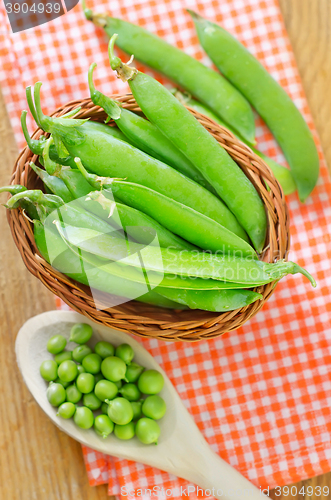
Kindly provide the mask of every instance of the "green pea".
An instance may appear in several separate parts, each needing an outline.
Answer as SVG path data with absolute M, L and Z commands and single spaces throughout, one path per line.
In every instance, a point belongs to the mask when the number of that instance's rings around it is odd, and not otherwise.
M 57 407 L 61 405 L 66 399 L 66 392 L 64 388 L 61 384 L 51 383 L 46 391 L 46 395 L 49 402 L 52 406 L 56 406 Z
M 66 388 L 66 400 L 74 404 L 78 403 L 81 400 L 82 396 L 82 392 L 77 388 L 76 384 L 73 384 Z
M 55 362 L 59 365 L 64 361 L 68 360 L 72 360 L 72 351 L 64 351 L 60 353 L 55 355 L 54 358 Z
M 105 402 L 103 402 L 101 406 L 101 410 L 102 414 L 104 414 L 108 416 L 108 404 Z
M 151 395 L 159 393 L 162 389 L 164 384 L 164 379 L 161 373 L 155 370 L 151 369 L 152 370 L 147 370 L 140 375 L 138 382 L 138 388 L 142 393 Z
M 132 420 L 133 416 L 133 411 L 130 402 L 124 398 L 118 397 L 111 401 L 107 400 L 108 406 L 109 404 L 108 411 L 108 416 L 115 424 L 124 425 L 128 423 Z
M 92 353 L 90 354 L 89 354 L 83 359 L 82 364 L 86 372 L 94 374 L 96 374 L 100 371 L 102 358 L 97 354 L 96 353 Z
M 85 345 L 80 345 L 82 346 L 77 346 L 72 352 L 72 354 L 73 360 L 77 362 L 78 363 L 82 363 L 83 359 L 92 352 L 92 349 L 89 347 Z
M 85 373 L 85 371 L 84 367 L 80 364 L 77 365 L 78 374 Z
M 101 380 L 96 383 L 94 391 L 96 395 L 101 401 L 105 401 L 106 399 L 111 400 L 115 398 L 118 392 L 118 390 L 116 386 L 113 382 L 106 380 Z
M 53 381 L 57 378 L 58 374 L 58 367 L 55 361 L 53 360 L 47 360 L 43 361 L 40 367 L 40 374 L 44 380 L 49 381 Z
M 88 408 L 84 406 L 80 406 L 82 407 L 77 407 L 74 416 L 74 421 L 77 426 L 83 429 L 88 429 L 92 427 L 94 422 L 94 417 L 92 411 Z
M 123 382 L 120 380 L 119 380 L 115 382 L 114 383 L 119 390 L 123 385 Z
M 142 411 L 142 401 L 134 401 L 136 402 L 131 402 L 131 404 L 133 412 L 133 419 L 131 420 L 137 420 L 143 416 Z
M 66 346 L 67 342 L 64 336 L 60 335 L 55 335 L 48 340 L 47 345 L 47 350 L 52 354 L 57 354 L 63 351 Z
M 75 380 L 78 374 L 78 372 L 77 365 L 72 360 L 68 360 L 63 362 L 62 362 L 58 368 L 58 376 L 65 382 L 69 382 Z
M 60 416 L 61 418 L 68 419 L 72 418 L 74 415 L 76 410 L 76 406 L 72 403 L 70 402 L 66 402 L 59 406 L 57 416 Z
M 110 381 L 115 382 L 120 380 L 124 378 L 126 370 L 126 365 L 123 360 L 115 356 L 111 356 L 104 359 L 101 364 L 101 370 L 105 378 Z
M 94 350 L 102 359 L 105 359 L 106 357 L 113 356 L 115 352 L 113 345 L 108 342 L 104 341 L 100 341 L 95 345 Z
M 135 434 L 135 425 L 133 422 L 129 422 L 129 423 L 124 425 L 120 425 L 116 424 L 114 429 L 114 433 L 117 438 L 123 440 L 128 440 L 133 438 Z
M 84 344 L 89 341 L 93 334 L 93 330 L 91 326 L 87 324 L 83 323 L 77 323 L 79 324 L 75 324 L 71 329 L 69 342 L 70 341 L 80 344 Z
M 100 372 L 96 374 L 94 374 L 95 379 L 95 383 L 99 382 L 100 380 L 104 380 L 104 377 L 102 373 Z
M 141 396 L 141 392 L 140 391 L 136 385 L 132 383 L 128 383 L 130 384 L 125 384 L 119 391 L 123 397 L 130 401 L 137 401 L 139 400 Z
M 160 396 L 156 395 L 152 395 L 147 397 L 144 401 L 142 405 L 142 411 L 145 416 L 151 418 L 155 420 L 159 420 L 160 419 L 165 415 L 166 411 L 166 404 L 165 402 Z
M 128 365 L 129 365 L 134 357 L 134 352 L 132 348 L 129 344 L 122 344 L 116 348 L 115 355 L 121 359 Z
M 125 381 L 132 383 L 137 381 L 144 370 L 144 367 L 141 366 L 134 362 L 133 362 L 128 366 L 127 367 L 125 377 Z
M 92 393 L 84 394 L 83 399 L 83 405 L 87 407 L 93 411 L 97 410 L 101 407 L 102 401 L 96 396 L 94 392 L 90 392 Z
M 72 383 L 70 382 L 65 382 L 58 377 L 54 382 L 57 383 L 61 384 L 65 389 Z
M 104 414 L 97 416 L 94 421 L 94 428 L 97 434 L 103 437 L 104 438 L 108 437 L 109 434 L 111 434 L 114 428 L 114 423 L 109 419 L 108 415 Z
M 82 373 L 77 377 L 76 384 L 79 391 L 85 394 L 92 392 L 94 388 L 95 384 L 95 380 L 93 375 L 89 373 Z
M 154 443 L 157 444 L 158 439 L 160 435 L 160 428 L 156 421 L 149 418 L 142 418 L 138 420 L 135 430 L 137 438 L 144 444 L 150 444 Z

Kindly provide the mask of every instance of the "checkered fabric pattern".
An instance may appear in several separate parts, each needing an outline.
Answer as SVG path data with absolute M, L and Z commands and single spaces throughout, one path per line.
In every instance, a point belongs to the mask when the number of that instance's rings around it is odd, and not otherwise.
M 331 184 L 302 88 L 290 45 L 276 0 L 111 0 L 99 0 L 90 6 L 101 12 L 111 9 L 113 15 L 144 26 L 208 65 L 212 65 L 199 46 L 192 22 L 183 8 L 187 7 L 219 23 L 239 38 L 258 58 L 288 92 L 304 115 L 315 135 L 321 157 L 321 174 L 318 185 L 305 205 L 300 204 L 295 194 L 288 198 L 291 216 L 292 243 L 290 257 L 309 270 L 319 283 L 315 291 L 302 276 L 290 276 L 281 281 L 276 292 L 258 315 L 239 330 L 210 341 L 192 344 L 166 343 L 155 340 L 140 340 L 167 372 L 184 403 L 212 448 L 254 483 L 263 487 L 287 484 L 331 470 L 331 395 L 331 300 L 330 295 L 331 273 Z M 46 25 L 11 35 L 2 5 L 0 15 L 0 82 L 19 146 L 24 142 L 19 123 L 20 111 L 26 108 L 24 87 L 39 80 L 43 80 L 42 101 L 46 112 L 70 100 L 87 96 L 87 70 L 92 61 L 99 63 L 95 75 L 97 88 L 106 93 L 126 92 L 128 88 L 114 77 L 107 60 L 107 39 L 102 30 L 85 21 L 79 7 Z M 85 464 L 91 485 L 109 482 L 109 494 L 121 495 L 121 486 L 135 491 L 138 499 L 139 488 L 170 488 L 174 491 L 187 483 L 158 470 L 135 463 L 108 457 L 84 447 Z M 282 154 L 262 121 L 257 118 L 257 137 L 260 149 L 280 162 L 284 161 Z M 180 498 L 175 492 L 172 498 Z

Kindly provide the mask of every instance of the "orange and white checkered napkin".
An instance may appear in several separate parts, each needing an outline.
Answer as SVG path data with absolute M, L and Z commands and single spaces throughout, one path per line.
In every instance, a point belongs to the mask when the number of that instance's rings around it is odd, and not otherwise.
M 319 145 L 321 161 L 321 176 L 317 187 L 304 206 L 300 204 L 296 195 L 289 197 L 292 236 L 291 259 L 306 267 L 315 277 L 319 285 L 315 291 L 301 275 L 286 277 L 277 287 L 277 291 L 259 314 L 239 330 L 215 340 L 192 344 L 166 343 L 155 340 L 140 340 L 167 372 L 183 401 L 213 449 L 254 483 L 263 487 L 287 484 L 328 471 L 331 467 L 331 396 L 331 299 L 330 295 L 331 275 L 331 184 Z M 26 108 L 24 87 L 39 80 L 43 80 L 42 101 L 45 109 L 50 111 L 69 100 L 88 96 L 87 71 L 91 61 L 99 63 L 95 75 L 97 88 L 106 93 L 126 92 L 128 88 L 114 77 L 107 60 L 107 40 L 102 30 L 85 21 L 79 6 L 64 16 L 44 26 L 11 35 L 2 5 L 0 12 L 0 26 L 8 29 L 0 34 L 0 81 L 18 143 L 24 145 L 19 123 L 20 111 Z M 292 52 L 276 0 L 113 0 L 93 1 L 96 11 L 111 10 L 113 15 L 144 26 L 209 65 L 209 61 L 199 46 L 192 23 L 184 8 L 188 7 L 219 23 L 239 38 L 261 61 L 290 94 L 314 131 Z M 187 487 L 185 482 L 153 468 L 108 457 L 84 447 L 86 468 L 92 485 L 109 482 L 109 493 L 125 497 L 127 492 L 144 499 L 144 489 L 156 487 L 155 491 L 179 499 L 181 487 Z M 257 135 L 260 149 L 282 163 L 283 158 L 271 135 L 262 122 L 257 119 Z

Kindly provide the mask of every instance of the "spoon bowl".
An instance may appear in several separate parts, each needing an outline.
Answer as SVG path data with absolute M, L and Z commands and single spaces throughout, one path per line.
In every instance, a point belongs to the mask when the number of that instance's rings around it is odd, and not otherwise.
M 57 427 L 79 442 L 93 449 L 112 456 L 135 461 L 158 468 L 185 479 L 203 489 L 212 491 L 212 497 L 235 500 L 247 499 L 256 500 L 261 498 L 261 491 L 212 451 L 185 407 L 168 377 L 152 356 L 133 338 L 127 334 L 94 323 L 84 316 L 70 311 L 50 311 L 29 319 L 19 331 L 16 341 L 16 352 L 17 362 L 25 383 L 38 404 Z M 50 405 L 46 396 L 47 383 L 40 377 L 39 368 L 43 360 L 54 358 L 46 349 L 48 339 L 57 334 L 61 334 L 69 341 L 70 331 L 73 324 L 82 322 L 89 324 L 93 327 L 94 334 L 88 345 L 92 348 L 99 340 L 105 340 L 116 346 L 126 342 L 132 347 L 135 354 L 134 361 L 148 369 L 155 369 L 162 373 L 165 383 L 160 395 L 166 401 L 167 411 L 164 417 L 158 421 L 161 431 L 160 437 L 157 445 L 144 445 L 136 437 L 128 441 L 119 440 L 112 434 L 105 439 L 97 435 L 93 429 L 83 430 L 76 426 L 72 419 L 66 420 L 56 415 L 57 409 Z M 68 341 L 67 348 L 72 349 L 77 345 Z

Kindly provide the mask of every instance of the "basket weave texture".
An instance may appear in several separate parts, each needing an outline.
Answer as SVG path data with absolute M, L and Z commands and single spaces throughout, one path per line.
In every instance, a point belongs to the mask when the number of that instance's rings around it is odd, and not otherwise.
M 181 341 L 190 342 L 214 338 L 241 326 L 258 312 L 275 290 L 272 283 L 254 289 L 263 295 L 263 299 L 241 309 L 222 313 L 215 313 L 197 310 L 181 311 L 169 310 L 133 301 L 101 311 L 96 308 L 90 289 L 68 278 L 51 267 L 40 255 L 36 247 L 33 234 L 33 226 L 20 209 L 7 211 L 8 220 L 15 243 L 28 270 L 41 281 L 44 285 L 73 309 L 98 323 L 146 338 L 155 338 L 167 341 Z M 267 237 L 262 259 L 267 262 L 287 258 L 290 243 L 288 210 L 282 190 L 268 166 L 244 144 L 234 137 L 232 133 L 208 118 L 192 109 L 187 108 L 227 151 L 253 183 L 263 200 L 268 217 L 268 226 Z M 30 161 L 38 162 L 38 158 L 26 146 L 17 159 L 10 184 L 21 184 L 30 189 L 41 188 L 40 181 L 29 165 Z M 81 105 L 81 110 L 75 118 L 90 118 L 96 121 L 104 121 L 106 116 L 103 110 L 92 103 L 90 99 L 72 101 L 55 111 L 52 116 L 60 116 Z M 114 96 L 127 109 L 134 111 L 141 111 L 131 94 Z M 31 137 L 38 139 L 44 132 L 38 128 Z

